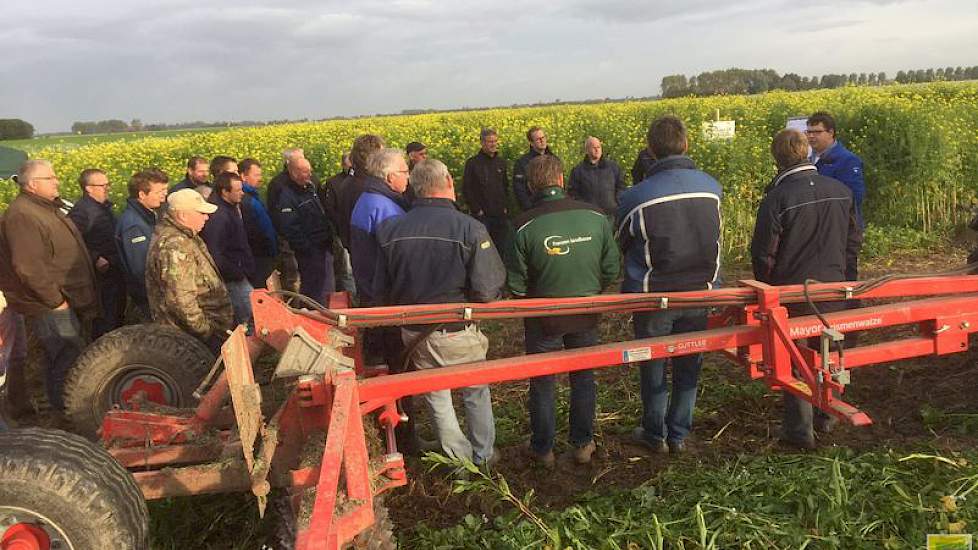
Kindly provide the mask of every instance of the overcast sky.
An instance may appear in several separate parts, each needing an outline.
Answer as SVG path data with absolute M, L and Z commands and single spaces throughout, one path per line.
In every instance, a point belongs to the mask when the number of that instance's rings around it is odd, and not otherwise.
M 657 94 L 662 76 L 733 67 L 766 68 L 805 75 L 886 71 L 892 79 L 898 69 L 978 65 L 978 0 L 845 0 L 819 1 L 745 0 L 738 2 L 706 0 L 552 0 L 548 2 L 470 1 L 291 0 L 281 3 L 251 0 L 0 0 L 0 76 L 0 118 L 24 118 L 42 132 L 67 130 L 73 121 L 115 118 L 157 122 L 290 119 L 393 112 L 413 108 L 443 108 Z

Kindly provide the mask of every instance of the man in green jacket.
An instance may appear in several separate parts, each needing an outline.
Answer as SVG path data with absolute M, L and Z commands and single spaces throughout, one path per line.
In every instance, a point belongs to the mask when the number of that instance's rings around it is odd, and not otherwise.
M 563 165 L 556 156 L 542 155 L 531 160 L 527 170 L 528 187 L 534 198 L 534 206 L 515 219 L 516 235 L 507 254 L 508 287 L 515 297 L 572 297 L 596 295 L 615 281 L 620 273 L 620 256 L 609 221 L 598 207 L 568 198 L 564 190 Z M 527 353 L 540 353 L 595 345 L 598 341 L 598 315 L 585 314 L 559 317 L 527 318 L 524 324 Z M 580 370 L 569 374 L 571 388 L 570 403 L 569 434 L 575 461 L 580 464 L 589 463 L 595 448 L 593 437 L 596 391 L 592 370 Z M 531 458 L 547 467 L 554 466 L 555 409 L 554 402 L 555 375 L 531 378 L 528 404 L 532 433 L 529 448 Z

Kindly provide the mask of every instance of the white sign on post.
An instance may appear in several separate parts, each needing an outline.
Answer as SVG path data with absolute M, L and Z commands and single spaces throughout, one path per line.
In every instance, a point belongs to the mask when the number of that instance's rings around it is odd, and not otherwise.
M 805 133 L 807 126 L 807 117 L 792 117 L 787 120 L 785 127 L 785 129 L 794 129 L 800 131 L 801 133 Z
M 716 140 L 733 139 L 735 136 L 735 120 L 717 120 L 702 123 L 702 128 L 703 138 L 706 140 Z

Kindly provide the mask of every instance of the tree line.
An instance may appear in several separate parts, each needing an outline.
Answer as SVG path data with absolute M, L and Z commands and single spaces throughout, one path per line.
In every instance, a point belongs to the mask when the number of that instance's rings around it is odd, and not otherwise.
M 857 86 L 878 86 L 894 83 L 914 83 L 978 79 L 978 66 L 966 67 L 959 66 L 947 68 L 903 70 L 899 71 L 894 79 L 890 80 L 885 72 L 871 73 L 830 74 L 809 77 L 791 73 L 781 74 L 771 69 L 746 69 L 734 68 L 704 72 L 694 76 L 670 75 L 661 79 L 662 98 L 694 96 L 756 94 L 774 90 L 794 91 L 843 87 L 848 85 Z
M 32 138 L 34 133 L 34 127 L 29 123 L 20 119 L 0 119 L 0 140 L 5 140 L 28 139 Z

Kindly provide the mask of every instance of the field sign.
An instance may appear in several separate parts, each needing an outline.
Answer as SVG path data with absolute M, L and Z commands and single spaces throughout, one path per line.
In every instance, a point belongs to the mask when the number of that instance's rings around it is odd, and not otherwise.
M 714 140 L 733 139 L 735 136 L 735 120 L 717 120 L 702 123 L 703 138 L 707 140 Z

